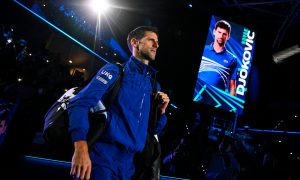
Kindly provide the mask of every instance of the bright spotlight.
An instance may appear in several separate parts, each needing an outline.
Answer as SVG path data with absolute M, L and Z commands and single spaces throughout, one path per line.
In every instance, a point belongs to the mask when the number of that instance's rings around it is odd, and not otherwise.
M 91 5 L 94 9 L 95 10 L 99 12 L 103 12 L 109 5 L 105 2 L 107 1 L 101 0 L 94 0 L 91 4 Z

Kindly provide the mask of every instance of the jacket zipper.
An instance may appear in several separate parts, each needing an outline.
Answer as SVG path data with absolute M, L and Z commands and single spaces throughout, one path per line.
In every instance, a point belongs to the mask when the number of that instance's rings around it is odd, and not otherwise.
M 136 130 L 136 134 L 139 127 L 139 121 L 141 117 L 142 113 L 143 102 L 145 97 L 145 92 L 146 86 L 144 86 L 144 93 L 141 104 L 140 111 L 140 115 L 138 121 L 137 127 Z M 147 74 L 148 74 L 148 73 L 147 72 Z

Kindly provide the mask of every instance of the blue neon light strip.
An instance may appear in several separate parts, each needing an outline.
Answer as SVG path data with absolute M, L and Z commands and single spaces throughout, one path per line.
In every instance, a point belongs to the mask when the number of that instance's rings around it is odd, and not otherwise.
M 209 92 L 206 88 L 205 90 L 215 101 L 216 103 L 217 101 L 217 105 L 215 107 L 217 108 L 221 106 L 222 104 Z M 203 87 L 201 83 L 200 82 L 199 80 L 199 84 Z
M 294 134 L 300 134 L 300 132 L 298 132 L 286 131 L 286 133 L 288 133 L 291 134 L 289 133 Z
M 202 93 L 204 91 L 206 87 L 206 85 L 203 86 L 203 87 L 195 97 L 193 101 L 196 101 L 198 98 Z
M 30 156 L 24 156 L 26 157 L 34 159 L 44 160 L 49 161 L 62 163 L 71 164 L 71 162 L 62 161 L 50 159 L 43 158 Z
M 21 6 L 23 7 L 38 17 L 48 24 L 50 25 L 65 35 L 80 45 L 84 48 L 89 51 L 95 55 L 100 58 L 107 63 L 109 63 L 109 62 L 93 51 L 78 41 L 63 31 L 48 21 L 37 14 L 29 9 L 25 6 L 18 2 L 19 1 L 13 0 Z
M 188 180 L 190 179 L 178 178 L 172 177 L 160 175 L 160 177 L 165 178 L 169 180 L 175 179 L 180 180 Z M 162 180 L 164 180 L 163 178 Z
M 233 99 L 232 99 L 228 96 L 226 95 L 228 94 L 224 95 L 224 97 L 238 106 L 243 109 L 244 109 L 244 106 L 243 106 L 237 102 Z M 212 87 L 213 87 L 213 86 L 212 85 Z
M 234 96 L 228 93 L 228 94 L 221 90 L 215 87 L 210 85 L 212 87 L 222 93 L 225 94 L 225 95 L 230 97 L 242 103 L 245 103 L 245 101 Z
M 225 102 L 233 109 L 228 112 L 234 111 L 238 110 L 230 103 L 220 95 L 212 89 L 213 88 L 207 87 L 212 91 Z
M 247 129 L 250 131 L 265 132 L 273 132 L 280 133 L 284 133 L 284 131 L 280 131 L 270 130 L 254 129 Z M 300 132 L 296 132 L 288 131 L 286 133 L 300 134 Z M 246 130 L 243 128 L 237 128 L 237 130 Z
M 170 103 L 170 105 L 177 109 L 178 108 L 174 105 Z

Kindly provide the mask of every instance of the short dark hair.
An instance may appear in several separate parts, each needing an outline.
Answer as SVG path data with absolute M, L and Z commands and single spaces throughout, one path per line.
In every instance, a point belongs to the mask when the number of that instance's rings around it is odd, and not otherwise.
M 231 28 L 230 24 L 227 22 L 223 20 L 221 20 L 217 22 L 215 26 L 215 30 L 219 27 L 220 28 L 225 29 L 229 32 L 227 33 L 230 34 Z
M 128 35 L 127 40 L 128 47 L 131 52 L 132 52 L 132 50 L 131 39 L 136 38 L 134 39 L 141 40 L 144 36 L 146 31 L 150 31 L 155 33 L 158 37 L 158 31 L 156 27 L 148 26 L 140 26 L 130 32 Z

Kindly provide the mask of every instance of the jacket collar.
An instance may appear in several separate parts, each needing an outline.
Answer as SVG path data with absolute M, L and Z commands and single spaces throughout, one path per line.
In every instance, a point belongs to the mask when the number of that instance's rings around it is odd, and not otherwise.
M 225 46 L 224 49 L 221 51 L 217 53 L 220 54 L 224 54 L 228 51 L 227 50 Z M 216 52 L 213 47 L 213 42 L 209 47 L 209 48 L 211 51 L 215 51 L 216 53 L 218 52 Z
M 133 70 L 137 70 L 140 73 L 145 75 L 149 75 L 151 76 L 153 74 L 157 73 L 157 72 L 154 68 L 150 66 L 145 64 L 136 58 L 137 57 L 131 56 L 128 62 L 129 64 L 130 69 L 133 71 Z

